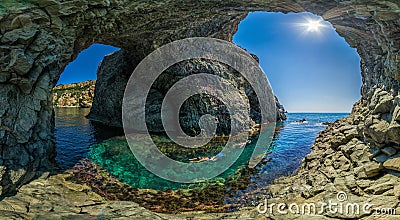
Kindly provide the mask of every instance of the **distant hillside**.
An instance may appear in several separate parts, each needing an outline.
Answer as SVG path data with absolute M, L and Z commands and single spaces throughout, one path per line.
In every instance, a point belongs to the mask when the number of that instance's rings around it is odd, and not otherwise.
M 90 108 L 92 105 L 96 80 L 90 80 L 85 82 L 75 83 L 71 84 L 59 85 L 53 88 L 53 98 L 52 100 L 53 106 L 62 107 L 75 107 Z

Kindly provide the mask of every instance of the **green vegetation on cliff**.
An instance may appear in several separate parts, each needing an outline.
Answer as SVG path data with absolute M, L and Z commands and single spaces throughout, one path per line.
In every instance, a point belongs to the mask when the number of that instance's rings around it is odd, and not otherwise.
M 62 107 L 83 107 L 87 108 L 92 106 L 93 99 L 94 95 L 94 90 L 96 81 L 94 80 L 87 81 L 78 83 L 76 83 L 63 85 L 59 85 L 53 88 L 53 97 L 52 102 L 53 106 Z

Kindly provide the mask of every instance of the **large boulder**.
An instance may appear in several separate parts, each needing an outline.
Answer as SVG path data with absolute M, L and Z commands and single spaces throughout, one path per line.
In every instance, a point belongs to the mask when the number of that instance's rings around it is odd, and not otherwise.
M 194 60 L 183 61 L 170 67 L 159 76 L 149 93 L 147 100 L 147 104 L 146 121 L 150 132 L 160 132 L 164 131 L 160 112 L 163 99 L 170 88 L 181 79 L 192 74 L 201 73 L 206 73 L 219 76 L 225 79 L 241 92 L 241 94 L 249 100 L 250 116 L 254 124 L 252 125 L 261 123 L 261 116 L 260 109 L 257 97 L 249 82 L 235 70 L 224 64 L 215 61 L 200 59 L 192 59 Z M 89 117 L 90 119 L 110 125 L 122 127 L 122 101 L 126 85 L 135 65 L 135 59 L 130 56 L 128 52 L 121 50 L 111 55 L 105 57 L 98 69 L 98 77 L 93 104 Z M 209 114 L 217 116 L 220 125 L 217 128 L 217 134 L 223 135 L 229 134 L 230 128 L 230 122 L 229 113 L 222 103 L 217 99 L 204 94 L 199 94 L 188 99 L 184 104 L 180 110 L 180 122 L 184 131 L 192 135 L 197 134 L 201 131 L 198 123 L 202 115 Z M 283 106 L 275 96 L 277 121 L 281 121 L 286 119 L 285 111 Z

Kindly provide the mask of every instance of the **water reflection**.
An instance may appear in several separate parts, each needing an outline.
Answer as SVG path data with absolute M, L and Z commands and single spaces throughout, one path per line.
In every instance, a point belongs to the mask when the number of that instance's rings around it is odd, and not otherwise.
M 61 170 L 72 168 L 78 161 L 87 156 L 87 154 L 91 145 L 98 143 L 115 136 L 123 135 L 123 130 L 119 128 L 115 128 L 103 125 L 99 123 L 89 121 L 85 116 L 89 114 L 90 110 L 89 108 L 54 108 L 55 116 L 55 129 L 56 149 L 57 153 L 56 160 L 58 165 Z

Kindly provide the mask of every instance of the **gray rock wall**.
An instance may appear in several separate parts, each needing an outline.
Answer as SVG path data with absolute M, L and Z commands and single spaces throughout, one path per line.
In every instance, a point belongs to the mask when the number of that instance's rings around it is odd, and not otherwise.
M 134 61 L 125 50 L 121 50 L 105 57 L 99 66 L 97 73 L 97 77 L 95 93 L 91 110 L 88 118 L 92 120 L 100 122 L 104 124 L 118 127 L 122 127 L 122 101 L 126 85 L 132 72 L 139 61 Z
M 149 95 L 148 101 L 151 111 L 146 112 L 148 127 L 152 132 L 162 132 L 163 130 L 160 113 L 162 101 L 168 90 L 171 86 L 182 78 L 191 74 L 202 73 L 208 73 L 222 77 L 232 83 L 238 89 L 249 99 L 251 108 L 250 115 L 255 125 L 261 122 L 260 110 L 258 101 L 254 91 L 246 80 L 232 68 L 217 62 L 196 59 L 194 60 L 182 62 L 169 68 L 159 77 Z M 89 115 L 89 119 L 117 127 L 122 127 L 122 101 L 126 85 L 132 72 L 137 63 L 125 50 L 120 50 L 111 55 L 106 56 L 98 68 L 97 77 L 97 81 L 93 106 Z M 187 114 L 181 115 L 181 124 L 184 130 L 194 135 L 199 129 L 197 124 L 201 116 L 207 113 L 220 115 L 218 119 L 221 126 L 218 130 L 218 134 L 229 134 L 230 126 L 224 126 L 224 124 L 229 124 L 228 117 L 223 118 L 218 109 L 223 104 L 214 99 L 201 95 L 189 100 L 182 108 L 182 112 L 187 112 Z M 285 111 L 283 107 L 276 97 L 277 121 L 286 120 Z
M 50 170 L 55 151 L 53 137 L 53 116 L 51 104 L 51 91 L 65 66 L 76 57 L 79 52 L 94 42 L 107 44 L 119 47 L 131 52 L 136 61 L 140 60 L 155 48 L 177 39 L 196 36 L 210 36 L 230 40 L 240 22 L 248 11 L 312 12 L 320 15 L 333 24 L 339 34 L 343 36 L 350 45 L 357 48 L 360 55 L 363 80 L 361 106 L 368 110 L 371 103 L 380 103 L 387 95 L 374 95 L 379 88 L 394 98 L 398 96 L 400 83 L 399 58 L 400 43 L 399 38 L 400 28 L 399 4 L 398 0 L 382 1 L 374 0 L 362 2 L 354 0 L 342 1 L 307 0 L 291 1 L 244 1 L 240 0 L 228 1 L 170 1 L 86 0 L 46 0 L 12 1 L 7 0 L 0 3 L 0 146 L 1 157 L 0 164 L 1 194 L 4 195 L 33 178 L 41 170 Z M 378 108 L 377 112 L 365 111 L 364 119 L 372 117 L 372 125 L 360 125 L 366 133 L 360 138 L 370 144 L 378 144 L 396 143 L 397 128 L 398 104 L 397 97 Z M 388 137 L 382 139 L 377 131 L 383 128 L 388 130 Z M 389 128 L 393 122 L 395 129 Z M 357 105 L 355 109 L 361 108 Z

